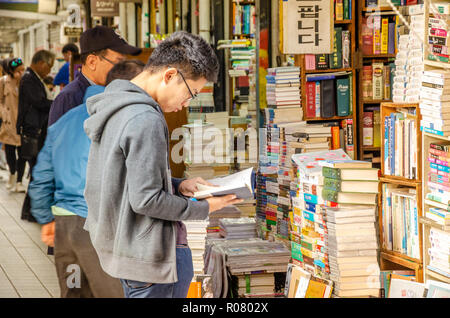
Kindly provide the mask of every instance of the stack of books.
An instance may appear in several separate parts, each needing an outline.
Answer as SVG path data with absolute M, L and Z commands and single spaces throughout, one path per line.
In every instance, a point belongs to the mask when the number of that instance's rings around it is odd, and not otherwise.
M 410 179 L 416 179 L 418 176 L 418 162 L 421 158 L 417 158 L 417 129 L 415 119 L 416 118 L 409 115 L 416 116 L 416 108 L 412 108 L 408 109 L 401 109 L 396 113 L 392 113 L 384 118 L 384 155 L 385 157 L 384 174 L 387 175 L 404 177 Z
M 378 245 L 375 224 L 375 206 L 353 206 L 355 207 L 336 208 L 326 207 L 326 218 L 327 233 L 326 240 L 328 258 L 330 269 L 330 278 L 334 283 L 334 294 L 339 297 L 354 297 L 373 296 L 378 297 L 380 288 L 379 273 L 379 268 L 377 258 L 377 253 Z
M 382 211 L 381 222 L 383 223 L 382 244 L 386 250 L 398 252 L 412 258 L 420 259 L 420 253 L 419 230 L 417 205 L 418 203 L 416 190 L 411 188 L 400 188 L 396 185 L 390 184 L 382 184 Z
M 326 203 L 324 219 L 326 220 L 325 233 L 325 244 L 328 257 L 328 264 L 330 268 L 330 279 L 335 282 L 334 295 L 338 297 L 351 297 L 378 296 L 380 286 L 379 279 L 379 269 L 376 256 L 378 247 L 375 225 L 376 219 L 376 201 L 378 190 L 378 170 L 372 168 L 371 162 L 359 161 L 341 161 L 326 160 L 318 163 L 322 168 L 323 185 L 322 196 Z
M 213 237 L 218 238 L 220 238 L 220 225 L 219 223 L 221 219 L 228 218 L 226 219 L 235 218 L 240 218 L 241 216 L 241 212 L 236 206 L 232 205 L 227 207 L 226 207 L 216 211 L 210 213 L 209 216 L 209 223 L 207 227 L 207 237 L 209 238 Z
M 450 213 L 448 209 L 444 209 L 432 207 L 429 207 L 425 214 L 426 218 L 427 218 L 436 222 L 440 225 L 444 226 L 444 229 L 448 231 L 450 230 Z
M 301 109 L 300 80 L 300 67 L 279 67 L 277 68 L 269 68 L 268 70 L 266 90 L 266 96 L 268 107 L 276 108 L 287 107 Z M 297 118 L 297 120 L 303 116 L 295 116 L 293 119 Z
M 396 64 L 395 75 L 393 85 L 393 102 L 398 103 L 406 102 L 411 103 L 417 103 L 420 99 L 420 92 L 422 77 L 424 69 L 423 56 L 423 41 L 425 34 L 425 17 L 423 12 L 414 15 L 410 15 L 410 30 L 409 34 L 401 35 L 399 37 L 398 53 L 397 54 L 395 64 Z M 412 5 L 410 13 L 414 13 L 413 7 Z
M 295 192 L 292 193 L 292 200 L 293 210 L 290 215 L 291 235 L 291 250 L 293 263 L 299 265 L 314 276 L 327 279 L 329 274 L 328 260 L 325 250 L 325 225 L 323 217 L 324 205 L 324 201 L 322 198 L 322 168 L 319 164 L 320 161 L 328 159 L 339 160 L 349 160 L 348 155 L 341 149 L 336 150 L 316 152 L 303 154 L 296 154 L 292 156 L 293 167 L 295 174 L 297 185 Z
M 444 63 L 450 63 L 450 57 L 448 49 L 449 45 L 449 36 L 450 26 L 449 28 L 450 18 L 449 16 L 450 12 L 450 5 L 447 3 L 441 2 L 439 3 L 433 3 L 430 7 L 430 14 L 433 15 L 429 18 L 428 27 L 428 36 L 429 52 L 427 56 L 427 59 Z
M 421 125 L 421 129 L 427 132 L 443 136 L 450 136 L 450 89 L 448 88 L 450 83 L 450 72 L 446 70 L 431 70 L 429 71 L 424 71 L 424 73 L 420 95 L 420 108 L 422 116 Z
M 450 233 L 442 231 L 437 229 L 431 228 L 429 234 L 429 238 L 431 245 L 427 252 L 428 252 L 430 259 L 429 263 L 428 268 L 445 276 L 449 278 L 450 276 Z
M 333 287 L 333 282 L 325 279 L 312 276 L 309 272 L 305 270 L 301 267 L 294 264 L 288 264 L 288 268 L 287 272 L 284 292 L 284 296 L 288 298 L 330 298 Z
M 192 100 L 189 104 L 189 112 L 196 113 L 209 113 L 214 112 L 215 107 L 214 98 L 214 84 L 210 82 L 204 86 L 195 99 Z
M 204 266 L 204 258 L 205 244 L 207 233 L 208 220 L 202 221 L 183 221 L 186 227 L 188 244 L 191 250 L 194 270 L 194 276 L 203 274 Z
M 449 179 L 450 175 L 450 170 L 448 162 L 450 161 L 450 144 L 446 142 L 439 143 L 435 143 L 430 143 L 428 159 L 428 162 L 424 163 L 428 166 L 429 171 L 427 176 L 427 188 L 429 192 L 426 195 L 426 199 L 438 202 L 448 206 L 450 199 L 450 183 Z
M 229 75 L 232 77 L 248 76 L 252 64 L 252 60 L 255 55 L 255 46 L 249 46 L 247 47 L 231 48 L 231 58 L 230 58 L 232 69 L 229 70 Z
M 235 287 L 235 293 L 240 297 L 251 297 L 251 294 L 253 297 L 258 296 L 269 295 L 274 293 L 275 285 L 275 277 L 273 273 L 263 273 L 261 274 L 252 274 L 238 275 L 232 276 L 232 286 Z
M 219 231 L 220 235 L 226 239 L 237 239 L 256 238 L 257 236 L 256 226 L 256 222 L 254 218 L 244 218 L 223 218 L 219 220 Z
M 214 126 L 200 121 L 196 121 L 195 123 L 183 125 L 184 135 L 183 155 L 186 168 L 185 173 L 186 178 L 201 177 L 208 179 L 212 178 L 214 175 L 214 169 L 210 166 L 205 166 L 206 159 L 204 155 L 208 152 L 204 151 L 209 143 L 214 142 L 211 138 L 207 138 L 204 133 L 206 129 Z M 211 160 L 215 158 L 207 158 Z
M 290 251 L 282 244 L 277 242 L 263 241 L 249 241 L 248 243 L 232 244 L 233 241 L 229 241 L 230 243 L 220 247 L 226 256 L 226 264 L 232 275 L 236 275 L 259 271 L 264 272 L 285 272 L 290 258 Z

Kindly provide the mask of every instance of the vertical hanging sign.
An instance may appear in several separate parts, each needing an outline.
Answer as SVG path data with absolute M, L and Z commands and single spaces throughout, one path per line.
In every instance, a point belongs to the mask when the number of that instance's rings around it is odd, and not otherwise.
M 283 0 L 283 54 L 330 54 L 333 50 L 333 45 L 334 11 L 333 0 Z

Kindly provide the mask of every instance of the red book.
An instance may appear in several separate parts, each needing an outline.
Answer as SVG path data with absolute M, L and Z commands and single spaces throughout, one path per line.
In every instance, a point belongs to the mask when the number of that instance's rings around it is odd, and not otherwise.
M 307 103 L 306 108 L 306 117 L 309 118 L 314 118 L 316 114 L 315 109 L 315 94 L 316 94 L 315 90 L 316 90 L 315 86 L 315 82 L 306 82 L 306 96 L 307 94 L 306 103 Z
M 362 41 L 362 51 L 364 55 L 372 55 L 373 53 L 373 17 L 364 17 L 362 21 L 362 29 L 361 33 Z
M 416 0 L 407 0 L 406 3 L 406 5 L 417 5 L 418 3 L 418 1 Z

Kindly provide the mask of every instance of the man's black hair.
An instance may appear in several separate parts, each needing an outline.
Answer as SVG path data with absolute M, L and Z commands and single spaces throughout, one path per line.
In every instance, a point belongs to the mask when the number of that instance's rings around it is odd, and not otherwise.
M 202 37 L 183 31 L 177 31 L 158 45 L 153 52 L 148 61 L 145 70 L 154 73 L 159 71 L 167 67 L 173 67 L 178 69 L 187 78 L 195 80 L 202 78 L 206 78 L 208 82 L 216 82 L 219 70 L 219 63 L 216 55 L 212 47 Z
M 106 85 L 110 84 L 115 79 L 130 80 L 132 79 L 142 72 L 145 66 L 145 64 L 139 60 L 124 60 L 114 65 L 112 69 L 108 72 L 106 80 Z
M 62 49 L 62 53 L 66 53 L 66 52 L 70 51 L 74 54 L 78 54 L 79 53 L 79 49 L 77 45 L 73 43 L 69 43 L 65 45 L 64 45 Z

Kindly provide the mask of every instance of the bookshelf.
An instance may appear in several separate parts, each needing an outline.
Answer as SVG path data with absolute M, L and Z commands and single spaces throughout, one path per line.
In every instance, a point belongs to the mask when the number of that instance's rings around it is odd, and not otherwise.
M 450 137 L 444 137 L 425 132 L 422 132 L 423 144 L 422 152 L 423 170 L 422 174 L 426 177 L 424 178 L 423 201 L 423 211 L 426 211 L 431 208 L 435 208 L 447 210 L 449 209 L 448 202 L 447 204 L 427 199 L 427 194 L 429 193 L 428 182 L 428 175 L 430 171 L 430 165 L 426 164 L 428 159 L 428 150 L 431 143 L 448 143 L 450 146 Z M 431 279 L 434 280 L 438 280 L 446 283 L 450 283 L 450 278 L 435 270 L 429 268 L 430 261 L 430 257 L 428 250 L 430 247 L 430 242 L 429 238 L 431 229 L 436 229 L 450 234 L 450 231 L 440 224 L 424 216 L 422 216 L 419 221 L 422 225 L 422 230 L 424 234 L 423 241 L 424 251 L 423 249 L 424 273 L 425 280 Z
M 449 202 L 437 202 L 434 197 L 429 197 L 430 189 L 429 180 L 429 174 L 431 171 L 430 163 L 428 159 L 431 143 L 437 143 L 450 145 L 450 136 L 443 135 L 443 136 L 428 132 L 422 129 L 422 159 L 423 191 L 423 210 L 425 215 L 419 219 L 422 226 L 422 230 L 424 234 L 423 239 L 423 255 L 424 277 L 425 281 L 432 280 L 436 280 L 450 284 L 450 276 L 436 268 L 430 268 L 430 255 L 429 250 L 431 246 L 430 237 L 430 232 L 433 230 L 441 231 L 446 234 L 450 235 L 449 228 L 427 217 L 428 211 L 433 208 L 441 209 L 447 211 L 449 210 Z M 450 70 L 450 64 L 436 61 L 429 60 L 428 56 L 430 52 L 427 45 L 424 48 L 424 71 L 441 70 Z M 424 41 L 428 42 L 428 30 L 429 20 L 432 12 L 430 9 L 430 1 L 425 1 L 425 36 Z
M 348 49 L 349 49 L 349 67 L 330 68 L 330 63 L 326 69 L 318 69 L 317 62 L 317 58 L 315 64 L 315 69 L 307 69 L 307 55 L 295 55 L 295 65 L 300 66 L 301 88 L 301 95 L 302 93 L 301 103 L 303 111 L 303 120 L 309 123 L 320 123 L 324 124 L 332 122 L 338 122 L 341 130 L 343 129 L 346 135 L 348 130 L 342 126 L 343 122 L 348 120 L 348 125 L 352 125 L 352 137 L 347 137 L 343 140 L 352 139 L 349 143 L 349 147 L 348 152 L 350 156 L 354 155 L 353 159 L 357 159 L 356 149 L 358 148 L 357 138 L 353 137 L 357 135 L 357 110 L 356 112 L 357 101 L 356 97 L 357 88 L 355 64 L 356 54 L 355 56 L 356 46 L 356 7 L 355 2 L 351 2 L 351 8 L 343 8 L 342 18 L 337 16 L 335 9 L 334 27 L 342 29 L 343 32 L 348 31 L 350 38 Z M 337 76 L 334 80 L 335 89 L 337 94 L 337 87 L 336 80 L 348 77 L 349 81 L 349 93 L 350 97 L 348 116 L 342 116 L 323 117 L 319 116 L 308 116 L 307 110 L 306 85 L 308 75 L 318 75 L 326 73 L 336 73 L 338 72 L 347 72 L 349 75 Z M 340 147 L 345 150 L 347 146 L 340 144 Z M 343 49 L 342 35 L 338 41 L 340 41 Z M 330 60 L 332 56 L 327 54 Z M 351 19 L 344 19 L 347 17 L 351 17 Z M 336 98 L 336 109 L 338 102 Z M 341 64 L 344 66 L 342 60 Z M 333 3 L 336 5 L 336 1 Z
M 392 62 L 395 58 L 397 53 L 396 41 L 394 41 L 394 52 L 375 54 L 373 49 L 368 51 L 364 46 L 367 45 L 367 32 L 374 32 L 373 29 L 367 30 L 364 23 L 369 16 L 378 16 L 380 19 L 388 17 L 390 23 L 393 24 L 395 13 L 389 14 L 392 9 L 391 7 L 365 7 L 366 1 L 358 1 L 358 43 L 358 48 L 356 54 L 358 58 L 357 64 L 358 84 L 359 82 L 358 92 L 359 92 L 357 104 L 358 128 L 358 142 L 362 146 L 358 148 L 358 160 L 369 160 L 369 158 L 378 158 L 381 154 L 381 145 L 365 145 L 363 131 L 364 113 L 377 111 L 381 107 L 381 103 L 388 102 L 392 102 L 392 89 L 389 94 L 384 93 L 382 98 L 374 98 L 369 91 L 369 99 L 366 93 L 368 89 L 373 90 L 373 84 L 372 80 L 374 71 L 372 71 L 373 65 L 383 63 L 383 85 L 384 87 L 386 78 L 390 78 L 390 74 L 392 71 Z M 366 86 L 364 81 L 368 75 L 370 79 L 370 87 Z M 378 166 L 377 161 L 372 159 L 374 166 Z M 369 65 L 371 68 L 371 73 L 367 73 Z M 374 41 L 373 33 L 370 41 Z M 380 42 L 381 40 L 381 28 L 380 30 Z
M 422 136 L 419 128 L 421 118 L 419 104 L 399 103 L 388 103 L 384 102 L 380 104 L 381 122 L 381 170 L 378 207 L 379 211 L 380 259 L 381 270 L 401 269 L 405 268 L 414 270 L 417 282 L 423 282 L 423 232 L 417 221 L 414 223 L 414 214 L 419 218 L 423 216 L 422 203 L 422 182 L 423 178 L 422 159 Z M 399 232 L 392 229 L 392 235 L 385 233 L 388 231 L 387 226 L 395 228 L 395 219 L 398 215 L 393 208 L 394 197 L 406 200 L 400 206 L 407 210 L 407 202 L 414 202 L 416 208 L 413 215 L 405 213 L 402 220 L 405 222 L 412 219 L 409 224 L 415 224 L 418 230 L 416 245 L 407 242 L 406 249 L 410 255 L 400 252 L 394 241 L 399 239 L 394 232 Z M 412 129 L 408 139 L 405 130 L 399 130 L 405 141 L 412 146 L 407 153 L 403 153 L 399 150 L 394 150 L 394 143 L 389 146 L 390 134 L 392 128 L 392 136 L 396 136 L 397 125 L 393 126 L 387 120 L 394 114 L 407 111 L 411 112 L 403 118 L 415 124 L 415 134 Z M 409 175 L 410 169 L 401 169 L 400 162 L 413 162 L 408 159 L 416 153 L 415 164 L 410 165 L 416 167 L 414 175 Z M 389 160 L 393 155 L 399 158 L 398 163 L 391 168 L 393 162 Z M 414 242 L 414 235 L 406 230 L 408 242 Z M 385 134 L 385 128 L 388 133 L 387 144 Z M 414 249 L 419 252 L 411 257 Z M 401 144 L 395 143 L 395 148 Z M 403 227 L 400 233 L 404 233 Z

